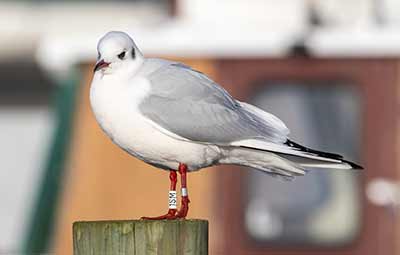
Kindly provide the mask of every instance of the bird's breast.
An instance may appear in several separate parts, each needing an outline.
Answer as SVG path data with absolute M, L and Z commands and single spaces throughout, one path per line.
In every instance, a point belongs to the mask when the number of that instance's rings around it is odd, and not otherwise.
M 139 112 L 138 106 L 145 96 L 148 90 L 148 87 L 145 80 L 136 79 L 127 83 L 127 82 L 106 80 L 94 81 L 91 88 L 90 95 L 91 106 L 97 121 L 106 134 L 115 142 L 122 147 L 133 146 L 140 146 L 146 138 L 150 136 L 154 131 Z

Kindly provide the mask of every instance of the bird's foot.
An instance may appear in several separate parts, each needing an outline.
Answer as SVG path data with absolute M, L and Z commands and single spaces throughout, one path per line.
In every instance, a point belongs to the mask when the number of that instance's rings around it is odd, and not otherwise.
M 181 207 L 179 211 L 178 211 L 175 209 L 169 209 L 168 213 L 167 214 L 155 217 L 143 217 L 140 219 L 147 220 L 168 220 L 181 219 L 185 219 L 188 213 L 189 209 L 189 205 L 190 201 L 188 197 L 187 196 L 183 196 L 181 202 Z
M 177 218 L 181 219 L 185 219 L 188 213 L 189 209 L 189 205 L 190 201 L 188 197 L 189 196 L 183 196 L 181 202 L 182 204 L 180 210 L 177 212 L 176 217 Z
M 140 219 L 147 220 L 172 220 L 177 218 L 176 214 L 177 212 L 177 210 L 175 209 L 169 209 L 167 213 L 167 214 L 155 217 L 143 217 Z

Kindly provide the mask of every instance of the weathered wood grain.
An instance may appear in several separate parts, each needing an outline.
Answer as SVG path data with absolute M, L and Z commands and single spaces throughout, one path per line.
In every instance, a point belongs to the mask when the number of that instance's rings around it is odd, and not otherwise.
M 73 230 L 74 255 L 159 255 L 208 255 L 208 221 L 202 220 L 174 220 L 170 221 L 164 220 L 157 221 L 139 220 L 128 220 L 126 221 L 106 221 L 74 222 Z

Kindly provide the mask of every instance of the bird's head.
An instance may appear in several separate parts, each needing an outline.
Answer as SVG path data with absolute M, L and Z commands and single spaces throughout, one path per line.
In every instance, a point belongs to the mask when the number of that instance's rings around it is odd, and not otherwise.
M 131 37 L 127 34 L 123 32 L 115 31 L 109 32 L 100 39 L 97 46 L 98 56 L 94 71 L 95 72 L 101 71 L 105 74 L 113 73 L 123 69 L 135 70 L 135 69 L 139 68 L 143 61 L 143 55 L 137 47 Z

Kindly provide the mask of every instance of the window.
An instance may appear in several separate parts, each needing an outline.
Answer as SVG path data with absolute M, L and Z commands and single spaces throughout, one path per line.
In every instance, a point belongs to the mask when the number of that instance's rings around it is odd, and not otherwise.
M 256 171 L 248 171 L 246 182 L 247 191 L 244 206 L 245 228 L 249 237 L 254 241 L 260 244 L 270 245 L 308 245 L 327 246 L 347 244 L 355 239 L 360 227 L 360 205 L 358 172 L 352 171 L 331 171 L 327 169 L 316 169 L 308 172 L 306 177 L 298 177 L 292 182 L 279 181 L 263 173 Z M 331 82 L 330 86 L 317 86 L 320 84 L 311 84 L 299 82 L 278 82 L 271 82 L 266 86 L 259 86 L 263 89 L 257 91 L 251 102 L 261 108 L 278 116 L 284 121 L 291 130 L 290 138 L 309 147 L 325 151 L 336 152 L 351 160 L 359 162 L 359 148 L 361 115 L 360 108 L 360 99 L 356 90 L 351 86 L 345 86 L 340 82 Z

